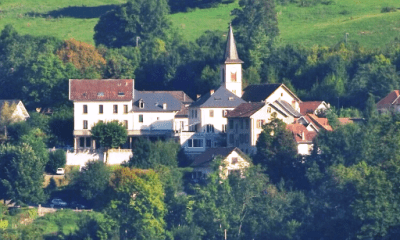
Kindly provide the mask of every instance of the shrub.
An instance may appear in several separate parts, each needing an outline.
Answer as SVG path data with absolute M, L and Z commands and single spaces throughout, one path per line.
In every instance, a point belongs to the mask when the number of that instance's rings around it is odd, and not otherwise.
M 396 7 L 392 6 L 385 6 L 387 7 L 383 7 L 381 10 L 382 13 L 392 12 L 396 12 L 397 11 Z
M 65 166 L 66 162 L 66 155 L 64 150 L 59 149 L 49 154 L 49 160 L 46 166 L 46 172 L 52 173 L 56 173 L 57 169 L 58 168 L 62 168 Z

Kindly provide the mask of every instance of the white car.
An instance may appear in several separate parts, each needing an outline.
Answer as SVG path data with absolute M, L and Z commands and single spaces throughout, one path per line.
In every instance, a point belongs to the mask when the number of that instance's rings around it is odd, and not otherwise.
M 62 168 L 58 168 L 56 172 L 56 174 L 63 175 L 65 174 L 65 170 Z
M 52 200 L 50 205 L 53 207 L 54 206 L 58 206 L 63 207 L 67 206 L 67 202 L 64 202 L 63 200 L 56 198 Z

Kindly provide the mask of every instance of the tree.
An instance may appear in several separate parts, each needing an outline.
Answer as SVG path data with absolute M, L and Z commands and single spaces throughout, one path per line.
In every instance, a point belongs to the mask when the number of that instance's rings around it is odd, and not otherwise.
M 156 173 L 152 170 L 131 169 L 126 167 L 125 168 L 117 169 L 110 181 L 113 191 L 110 204 L 106 211 L 111 216 L 119 223 L 120 229 L 120 237 L 124 239 L 136 239 L 140 240 L 149 239 L 165 239 L 165 228 L 164 215 L 165 217 L 164 193 L 162 185 Z
M 99 142 L 102 147 L 109 148 L 116 148 L 120 146 L 126 142 L 127 140 L 127 131 L 125 127 L 121 124 L 117 122 L 108 122 L 104 123 L 102 122 L 98 122 L 93 128 L 92 126 L 91 132 L 93 139 Z
M 40 159 L 38 157 L 32 148 L 27 144 L 23 143 L 22 145 L 13 146 L 8 144 L 0 146 L 0 189 L 2 189 L 2 198 L 10 199 L 17 204 L 26 203 L 39 203 L 44 201 L 45 197 L 42 185 L 44 180 L 43 175 L 45 163 Z
M 106 197 L 104 195 L 108 185 L 111 174 L 111 172 L 107 165 L 100 161 L 89 161 L 81 170 L 81 171 L 73 180 L 76 188 L 80 192 L 81 196 L 92 204 L 98 204 L 94 207 L 98 207 L 103 205 L 102 201 L 105 201 Z
M 293 135 L 290 131 L 286 129 L 286 124 L 281 120 L 274 117 L 271 121 L 263 126 L 263 130 L 258 139 L 256 144 L 257 148 L 257 154 L 254 159 L 254 164 L 259 164 L 265 168 L 267 173 L 273 182 L 278 183 L 282 178 L 286 181 L 289 181 L 299 186 L 301 186 L 304 182 L 299 180 L 304 176 L 302 160 L 297 155 L 297 144 L 294 139 Z
M 246 66 L 253 66 L 260 70 L 260 67 L 264 58 L 268 56 L 270 46 L 274 38 L 279 34 L 277 18 L 275 8 L 275 0 L 240 0 L 239 3 L 241 9 L 235 9 L 234 13 L 235 17 L 233 21 L 233 25 L 237 30 L 236 38 L 238 43 L 239 54 L 244 61 Z
M 57 55 L 64 64 L 71 63 L 79 70 L 80 70 L 84 78 L 93 78 L 91 79 L 101 78 L 103 68 L 106 63 L 105 59 L 103 57 L 95 47 L 89 44 L 75 40 L 73 38 L 69 40 L 65 40 L 62 47 L 57 51 Z
M 94 29 L 95 31 L 94 39 L 97 45 L 103 44 L 108 47 L 119 48 L 123 46 L 136 46 L 136 42 L 138 37 L 141 39 L 138 41 L 145 41 L 150 40 L 156 37 L 160 38 L 164 38 L 166 32 L 169 28 L 171 24 L 167 16 L 169 12 L 169 7 L 166 0 L 128 0 L 127 3 L 111 11 L 100 17 L 100 19 Z M 108 30 L 113 29 L 112 33 Z
M 1 106 L 0 107 L 1 108 L 0 115 L 0 130 L 4 130 L 4 137 L 7 141 L 8 136 L 7 133 L 7 126 L 16 121 L 18 121 L 18 117 L 16 116 L 14 116 L 15 108 L 16 110 L 16 105 L 15 103 L 11 103 L 11 106 L 8 101 L 4 101 L 3 105 Z
M 46 165 L 45 170 L 49 173 L 53 173 L 54 175 L 57 171 L 57 168 L 62 168 L 65 166 L 66 162 L 66 154 L 64 150 L 59 149 L 57 150 L 49 153 L 49 160 Z

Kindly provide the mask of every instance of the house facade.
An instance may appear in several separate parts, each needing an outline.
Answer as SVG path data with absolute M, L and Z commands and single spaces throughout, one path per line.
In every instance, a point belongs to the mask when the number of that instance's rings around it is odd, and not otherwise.
M 193 167 L 192 178 L 199 179 L 206 178 L 206 176 L 214 171 L 213 168 L 214 161 L 220 157 L 221 163 L 219 167 L 221 171 L 221 178 L 225 179 L 234 172 L 242 173 L 241 171 L 246 168 L 250 166 L 250 162 L 248 160 L 246 156 L 239 148 L 233 147 L 219 147 L 217 148 L 212 148 L 208 149 L 204 152 L 196 157 L 190 167 Z
M 380 100 L 377 104 L 377 109 L 379 113 L 383 113 L 392 111 L 395 112 L 400 112 L 400 90 L 394 90 L 387 95 L 387 96 Z

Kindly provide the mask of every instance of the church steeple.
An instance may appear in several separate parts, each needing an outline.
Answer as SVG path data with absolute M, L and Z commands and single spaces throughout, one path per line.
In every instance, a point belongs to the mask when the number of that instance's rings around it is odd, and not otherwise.
M 239 59 L 236 47 L 236 45 L 231 25 L 230 24 L 227 40 L 226 48 L 222 65 L 221 66 L 221 81 L 223 86 L 228 90 L 240 97 L 242 96 L 242 65 L 243 61 Z
M 224 63 L 243 63 L 243 61 L 239 59 L 238 55 L 235 41 L 233 33 L 231 24 L 230 24 L 227 41 L 225 53 L 224 58 Z

